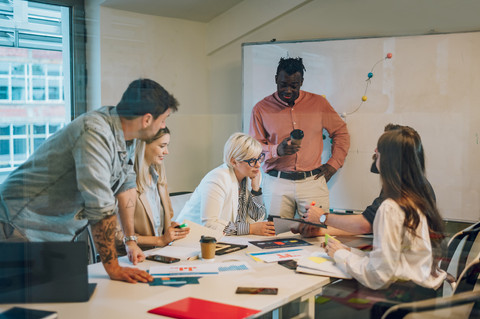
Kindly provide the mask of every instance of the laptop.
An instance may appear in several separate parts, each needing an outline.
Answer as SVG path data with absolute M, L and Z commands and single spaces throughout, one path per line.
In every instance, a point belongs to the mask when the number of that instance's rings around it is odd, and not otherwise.
M 86 242 L 0 242 L 0 303 L 30 303 L 53 302 L 81 302 L 88 301 L 94 289 L 96 284 L 88 284 L 88 254 Z

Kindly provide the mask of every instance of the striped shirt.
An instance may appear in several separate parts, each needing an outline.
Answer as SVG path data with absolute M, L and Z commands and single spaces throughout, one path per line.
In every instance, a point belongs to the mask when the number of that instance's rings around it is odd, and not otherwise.
M 235 222 L 229 222 L 224 231 L 228 235 L 248 235 L 250 231 L 249 223 L 248 218 L 249 218 L 256 222 L 263 220 L 266 213 L 266 209 L 264 204 L 262 195 L 255 196 L 250 193 L 247 194 L 246 187 L 246 178 L 244 178 L 240 184 L 239 193 L 239 201 L 237 217 Z

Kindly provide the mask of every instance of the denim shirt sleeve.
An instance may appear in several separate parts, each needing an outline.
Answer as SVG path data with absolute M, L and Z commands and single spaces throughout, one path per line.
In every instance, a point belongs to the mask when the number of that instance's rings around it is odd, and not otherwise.
M 114 156 L 116 156 L 115 143 L 113 138 L 109 138 L 107 130 L 110 129 L 100 126 L 94 126 L 89 123 L 82 135 L 77 140 L 72 150 L 75 163 L 77 179 L 77 186 L 84 201 L 84 210 L 78 214 L 77 218 L 85 218 L 91 221 L 95 222 L 115 213 L 116 201 L 112 188 L 112 183 L 121 173 L 121 167 L 114 167 L 116 162 Z M 123 155 L 127 158 L 127 153 Z

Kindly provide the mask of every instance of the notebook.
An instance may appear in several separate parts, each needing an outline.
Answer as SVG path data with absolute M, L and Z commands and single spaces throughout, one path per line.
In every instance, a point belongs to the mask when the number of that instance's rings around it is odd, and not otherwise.
M 149 310 L 148 313 L 171 317 L 173 318 L 188 319 L 201 319 L 222 318 L 237 319 L 248 317 L 261 311 L 258 310 L 247 308 L 195 298 L 188 297 L 166 305 Z
M 96 284 L 88 284 L 88 254 L 86 242 L 0 242 L 0 303 L 78 302 L 87 301 L 94 289 Z

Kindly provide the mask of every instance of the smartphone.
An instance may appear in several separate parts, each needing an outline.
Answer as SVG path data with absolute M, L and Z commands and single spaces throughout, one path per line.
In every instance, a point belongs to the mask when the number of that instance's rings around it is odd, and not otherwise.
M 289 269 L 296 270 L 297 266 L 297 261 L 293 260 L 281 260 L 283 261 L 278 261 L 278 264 L 283 266 Z
M 180 261 L 180 259 L 178 258 L 164 256 L 158 255 L 151 255 L 146 257 L 147 261 L 148 260 L 165 263 L 174 263 Z
M 236 294 L 256 294 L 273 295 L 277 295 L 278 293 L 278 288 L 255 287 L 254 287 L 238 287 L 236 291 Z

